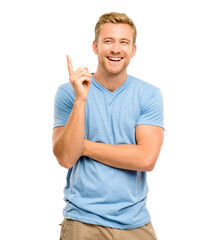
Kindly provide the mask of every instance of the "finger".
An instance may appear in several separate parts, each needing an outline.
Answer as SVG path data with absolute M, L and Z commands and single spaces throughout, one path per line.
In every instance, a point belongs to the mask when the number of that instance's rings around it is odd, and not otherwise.
M 81 68 L 79 68 L 69 77 L 76 79 L 82 76 L 86 76 L 91 78 L 92 77 L 91 73 L 89 73 L 86 69 L 79 67 Z
M 81 68 L 81 67 L 77 69 L 74 73 L 74 75 L 76 78 L 82 75 L 85 75 L 89 77 L 92 77 L 91 73 L 89 73 L 89 71 L 84 68 Z
M 92 81 L 90 77 L 86 76 L 79 76 L 81 77 L 77 78 L 77 81 L 73 81 L 72 84 L 80 86 L 79 85 L 86 83 L 91 84 L 92 84 Z
M 84 81 L 88 81 L 91 85 L 92 81 L 92 77 L 90 75 L 84 74 L 80 74 L 77 76 L 72 77 L 74 78 L 70 77 L 69 80 L 70 78 L 70 82 L 75 83 L 82 83 Z
M 71 75 L 75 72 L 74 71 L 71 60 L 69 55 L 66 55 L 68 66 L 69 75 Z

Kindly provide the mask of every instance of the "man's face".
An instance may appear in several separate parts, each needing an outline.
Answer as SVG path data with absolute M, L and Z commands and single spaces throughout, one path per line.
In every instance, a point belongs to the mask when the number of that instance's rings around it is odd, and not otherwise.
M 133 33 L 131 27 L 127 24 L 121 24 L 105 23 L 100 30 L 98 42 L 93 41 L 93 48 L 94 52 L 98 57 L 98 67 L 104 72 L 110 74 L 116 75 L 121 73 L 125 73 L 128 65 L 131 59 L 135 55 L 136 49 L 136 45 L 133 45 Z

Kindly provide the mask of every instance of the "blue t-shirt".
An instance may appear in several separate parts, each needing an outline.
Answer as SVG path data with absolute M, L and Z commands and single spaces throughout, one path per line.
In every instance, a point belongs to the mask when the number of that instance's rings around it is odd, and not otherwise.
M 66 205 L 63 210 L 63 214 L 65 218 L 79 221 L 87 223 L 122 229 L 138 228 L 150 222 L 150 215 L 146 207 L 148 188 L 146 179 L 147 175 L 147 171 L 138 171 L 119 169 L 105 165 L 88 157 L 82 156 L 71 169 L 68 170 L 67 177 L 67 181 L 64 190 Z M 117 89 L 113 92 L 109 91 L 100 84 L 92 76 L 92 83 L 90 87 L 86 103 L 85 112 L 85 138 L 92 141 L 110 144 L 136 144 L 135 133 L 136 125 L 140 124 L 153 125 L 158 126 L 163 128 L 163 111 L 162 96 L 159 89 L 147 83 L 132 76 L 128 75 L 126 81 Z M 55 99 L 54 120 L 54 128 L 60 126 L 65 126 L 74 104 L 75 95 L 70 82 L 62 85 L 58 88 Z

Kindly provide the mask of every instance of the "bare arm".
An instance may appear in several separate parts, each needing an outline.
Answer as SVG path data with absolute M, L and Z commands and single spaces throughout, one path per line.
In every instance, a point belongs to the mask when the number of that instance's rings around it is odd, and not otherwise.
M 86 68 L 79 68 L 74 73 L 70 58 L 71 57 L 67 56 L 69 76 L 69 79 L 71 83 L 75 93 L 75 100 L 73 108 L 68 120 L 66 126 L 62 127 L 58 127 L 53 130 L 53 152 L 57 159 L 60 165 L 66 168 L 71 168 L 76 162 L 83 153 L 84 143 L 84 130 L 85 112 L 85 108 L 87 96 L 89 89 L 89 84 L 91 84 L 91 75 Z
M 84 150 L 83 155 L 87 156 L 95 160 L 107 165 L 118 168 L 125 169 L 141 171 L 152 171 L 155 165 L 159 155 L 163 141 L 164 135 L 164 130 L 160 127 L 145 125 L 136 125 L 136 137 L 137 145 L 115 145 L 100 143 L 84 140 Z
M 53 151 L 60 165 L 66 168 L 71 168 L 79 158 L 82 154 L 84 146 L 84 116 L 85 102 L 75 101 L 73 109 L 70 115 L 67 123 L 65 127 L 58 127 L 53 130 Z

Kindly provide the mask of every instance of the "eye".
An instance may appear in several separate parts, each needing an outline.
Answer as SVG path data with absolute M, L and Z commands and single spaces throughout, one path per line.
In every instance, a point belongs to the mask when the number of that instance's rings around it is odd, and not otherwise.
M 108 43 L 106 44 L 112 43 L 112 40 L 105 40 L 104 43 Z
M 120 42 L 124 45 L 128 45 L 129 43 L 130 42 L 124 40 Z

